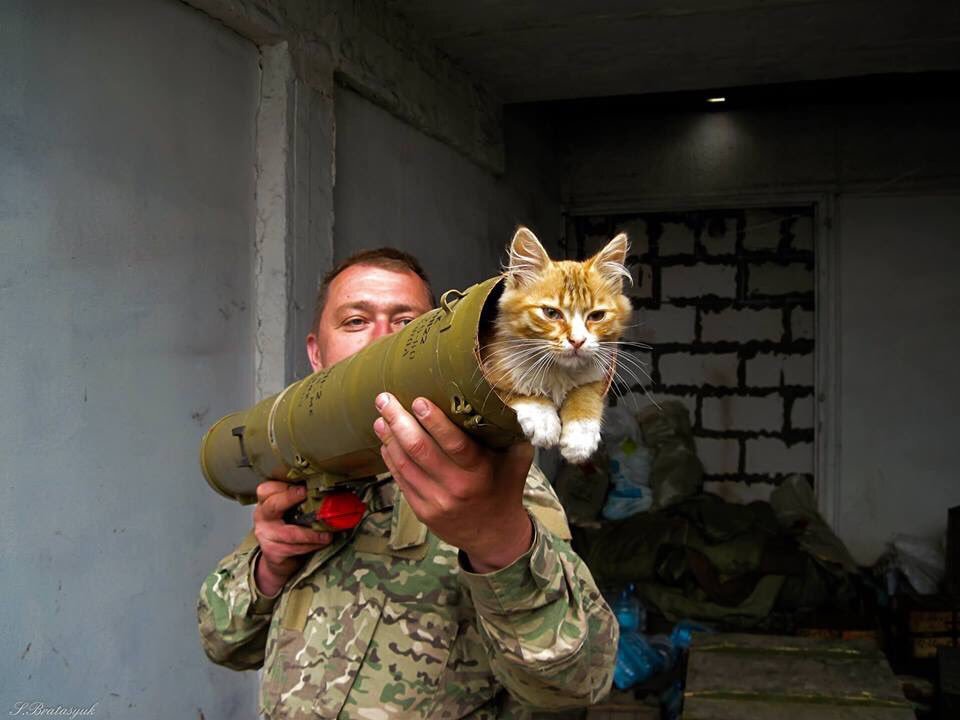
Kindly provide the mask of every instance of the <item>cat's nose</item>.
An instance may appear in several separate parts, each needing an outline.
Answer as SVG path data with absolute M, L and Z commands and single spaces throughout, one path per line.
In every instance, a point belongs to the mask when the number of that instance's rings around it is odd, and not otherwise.
M 585 342 L 585 338 L 581 339 L 575 339 L 571 337 L 568 340 L 572 347 L 576 350 L 583 346 Z

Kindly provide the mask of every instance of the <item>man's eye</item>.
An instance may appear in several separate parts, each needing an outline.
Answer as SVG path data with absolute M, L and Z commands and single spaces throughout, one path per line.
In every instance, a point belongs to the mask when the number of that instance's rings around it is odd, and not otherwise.
M 399 323 L 403 326 L 409 325 L 410 323 L 414 321 L 415 318 L 411 317 L 403 317 L 405 318 L 400 318 L 395 321 L 395 322 Z
M 606 316 L 606 311 L 602 310 L 597 310 L 589 313 L 587 320 L 591 322 L 597 322 L 602 320 Z
M 361 327 L 366 324 L 366 319 L 359 317 L 354 317 L 346 320 L 343 324 L 349 327 L 357 328 Z
M 543 306 L 541 309 L 544 315 L 547 319 L 554 320 L 558 320 L 563 317 L 562 313 L 558 309 L 548 306 Z

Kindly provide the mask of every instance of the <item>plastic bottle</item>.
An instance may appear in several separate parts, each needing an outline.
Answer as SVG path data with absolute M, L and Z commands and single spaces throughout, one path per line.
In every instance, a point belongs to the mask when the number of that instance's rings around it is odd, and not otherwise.
M 622 591 L 612 608 L 622 632 L 636 632 L 643 633 L 646 629 L 646 610 L 635 593 L 635 586 L 631 584 Z
M 642 633 L 646 626 L 646 610 L 635 594 L 635 589 L 632 584 L 620 593 L 612 608 L 618 620 L 620 631 L 614 675 L 614 683 L 618 689 L 622 690 L 644 681 L 663 670 L 664 664 L 662 655 L 653 648 Z
M 648 641 L 651 647 L 659 656 L 661 661 L 662 671 L 666 671 L 672 669 L 680 657 L 680 651 L 674 644 L 671 637 L 666 635 L 661 634 L 648 637 Z

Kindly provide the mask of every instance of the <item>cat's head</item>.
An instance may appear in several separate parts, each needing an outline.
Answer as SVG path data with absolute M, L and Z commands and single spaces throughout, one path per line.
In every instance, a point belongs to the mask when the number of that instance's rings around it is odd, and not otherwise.
M 501 336 L 542 341 L 544 350 L 561 366 L 578 367 L 609 360 L 614 344 L 628 323 L 631 311 L 629 299 L 622 293 L 623 281 L 632 278 L 625 265 L 629 244 L 626 234 L 619 234 L 594 256 L 584 261 L 552 261 L 534 233 L 521 226 L 511 242 L 508 262 L 504 269 L 505 283 L 496 323 Z

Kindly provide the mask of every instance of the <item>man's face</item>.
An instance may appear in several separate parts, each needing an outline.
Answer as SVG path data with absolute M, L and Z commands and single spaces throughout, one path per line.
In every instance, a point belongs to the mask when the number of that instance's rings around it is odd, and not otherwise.
M 353 265 L 337 275 L 328 287 L 326 302 L 317 328 L 307 336 L 307 352 L 314 371 L 328 367 L 360 350 L 378 338 L 401 329 L 415 318 L 431 309 L 429 292 L 424 282 L 414 272 L 389 270 L 367 265 Z

